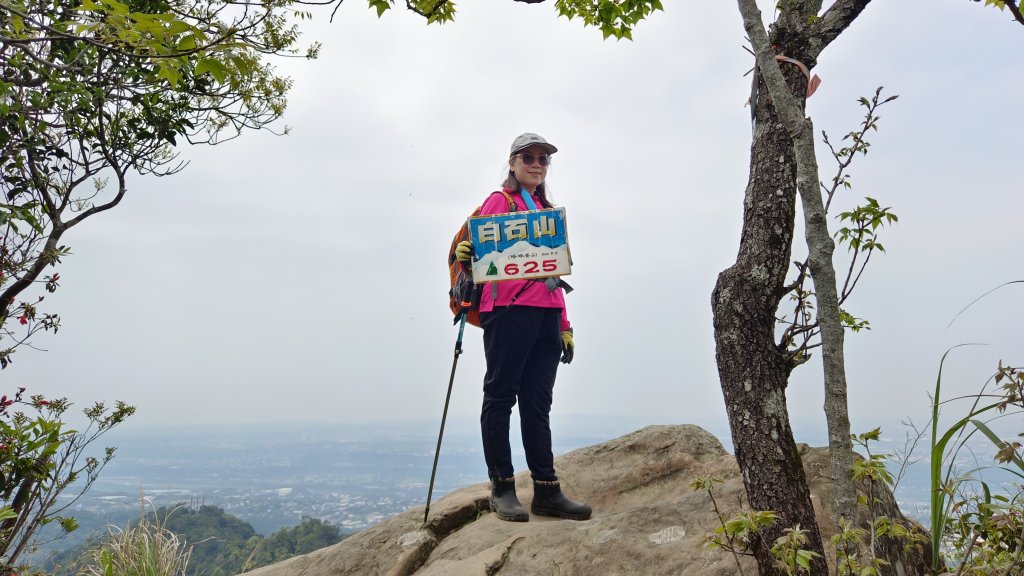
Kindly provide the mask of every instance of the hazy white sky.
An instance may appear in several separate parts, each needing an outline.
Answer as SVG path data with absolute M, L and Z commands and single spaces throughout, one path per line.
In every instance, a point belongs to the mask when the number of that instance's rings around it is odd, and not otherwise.
M 636 28 L 633 42 L 602 41 L 599 31 L 557 17 L 552 1 L 536 5 L 494 0 L 461 1 L 456 22 L 432 27 L 400 7 L 379 20 L 361 1 L 349 0 L 330 24 L 322 10 L 304 36 L 324 43 L 321 59 L 278 63 L 296 81 L 285 120 L 291 135 L 250 134 L 222 146 L 182 151 L 192 165 L 171 179 L 133 178 L 126 201 L 65 237 L 75 253 L 60 270 L 63 287 L 46 302 L 64 317 L 60 334 L 35 339 L 44 352 L 22 349 L 4 377 L 45 395 L 64 395 L 76 402 L 122 399 L 139 407 L 134 425 L 227 422 L 358 422 L 440 417 L 456 333 L 446 307 L 446 252 L 455 227 L 500 182 L 509 144 L 522 131 L 537 131 L 560 148 L 549 175 L 550 190 L 567 211 L 574 262 L 568 312 L 576 327 L 577 359 L 559 373 L 553 415 L 619 415 L 647 423 L 721 423 L 726 418 L 714 360 L 710 296 L 718 273 L 733 263 L 738 245 L 750 139 L 747 71 L 752 64 L 735 2 L 673 2 Z M 1022 362 L 1021 287 L 1008 287 L 972 308 L 947 330 L 949 320 L 976 296 L 1005 281 L 1023 278 L 1019 96 L 1024 92 L 1024 28 L 997 11 L 966 0 L 877 0 L 819 59 L 822 84 L 807 106 L 817 128 L 838 136 L 855 128 L 863 113 L 856 101 L 881 85 L 901 98 L 886 107 L 870 153 L 852 167 L 854 189 L 835 202 L 841 211 L 872 195 L 900 215 L 900 223 L 881 237 L 889 253 L 875 258 L 848 310 L 871 321 L 874 330 L 848 336 L 847 356 L 854 430 L 907 415 L 922 421 L 942 351 L 959 342 L 991 343 L 954 354 L 947 385 L 965 393 L 979 386 L 999 361 Z M 453 416 L 473 418 L 479 409 L 483 362 L 479 329 L 469 329 L 451 406 Z M 813 362 L 797 370 L 788 390 L 794 418 L 821 419 L 820 364 Z M 818 146 L 823 179 L 834 165 Z

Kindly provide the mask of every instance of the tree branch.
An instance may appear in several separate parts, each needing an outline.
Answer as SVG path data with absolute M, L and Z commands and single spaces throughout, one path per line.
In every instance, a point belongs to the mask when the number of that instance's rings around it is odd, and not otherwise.
M 45 268 L 52 263 L 46 257 L 35 258 L 27 271 L 0 294 L 0 317 L 6 317 L 17 295 L 31 286 L 34 281 L 39 278 Z M 57 249 L 57 243 L 64 229 L 53 229 L 40 253 L 55 252 Z
M 745 30 L 753 46 L 758 70 L 764 79 L 775 105 L 776 110 L 789 136 L 795 140 L 802 130 L 803 116 L 800 104 L 792 94 L 788 87 L 776 60 L 761 17 L 761 13 L 754 0 L 738 0 Z
M 448 3 L 448 0 L 435 0 L 433 6 L 429 11 L 425 11 L 418 8 L 416 6 L 412 0 L 406 0 L 406 8 L 423 17 L 428 18 L 432 16 L 443 6 Z
M 844 303 L 845 301 L 855 288 L 869 261 L 874 249 L 872 248 L 867 251 L 867 255 L 858 272 L 853 279 L 852 284 L 850 284 L 850 277 L 848 276 L 839 301 L 840 305 Z M 851 262 L 850 273 L 852 273 L 853 267 L 853 262 Z M 847 289 L 847 285 L 849 285 L 849 289 Z
M 1024 15 L 1021 11 L 1019 5 L 1014 2 L 1014 0 L 1005 0 L 1005 5 L 1009 8 L 1011 12 L 1014 16 L 1015 20 L 1024 26 Z M 1018 559 L 1020 555 L 1020 550 L 1018 550 Z
M 810 25 L 809 34 L 811 41 L 811 55 L 815 58 L 856 19 L 871 0 L 838 0 L 825 11 L 820 18 L 815 19 Z
M 127 190 L 125 169 L 109 146 L 107 141 L 103 116 L 101 113 L 98 118 L 99 127 L 95 136 L 102 154 L 105 158 L 107 167 L 111 169 L 117 177 L 118 185 L 118 190 L 114 198 L 104 204 L 92 207 L 84 211 L 76 217 L 66 222 L 64 229 L 68 229 L 80 223 L 85 219 L 97 213 L 108 210 L 118 205 L 123 198 Z
M 1024 26 L 1024 16 L 1021 11 L 1019 2 L 1012 0 L 1003 0 L 1003 4 L 1008 8 L 1016 21 Z M 980 2 L 982 0 L 973 0 L 976 2 Z

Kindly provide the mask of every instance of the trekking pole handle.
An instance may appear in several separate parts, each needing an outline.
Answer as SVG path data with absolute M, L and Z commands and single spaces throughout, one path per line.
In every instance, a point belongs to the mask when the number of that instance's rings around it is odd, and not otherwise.
M 459 329 L 454 352 L 456 356 L 460 355 L 462 352 L 462 344 L 465 326 L 470 306 L 470 302 L 464 301 L 461 304 L 459 323 Z

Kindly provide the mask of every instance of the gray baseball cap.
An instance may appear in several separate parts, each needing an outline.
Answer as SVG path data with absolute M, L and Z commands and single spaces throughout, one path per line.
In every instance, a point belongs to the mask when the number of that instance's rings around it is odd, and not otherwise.
M 538 135 L 533 133 L 523 133 L 514 140 L 511 147 L 510 157 L 531 146 L 541 146 L 550 154 L 557 152 L 557 148 Z

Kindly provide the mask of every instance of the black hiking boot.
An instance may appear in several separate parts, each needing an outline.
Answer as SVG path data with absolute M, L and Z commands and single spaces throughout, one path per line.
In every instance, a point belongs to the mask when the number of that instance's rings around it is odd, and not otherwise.
M 559 481 L 538 481 L 534 480 L 534 497 L 531 504 L 531 511 L 537 515 L 563 518 L 574 520 L 588 520 L 592 514 L 591 506 L 568 499 L 561 490 Z
M 517 497 L 515 489 L 515 478 L 505 479 L 492 480 L 490 503 L 492 509 L 500 520 L 516 522 L 525 522 L 529 520 L 529 515 L 523 507 Z

